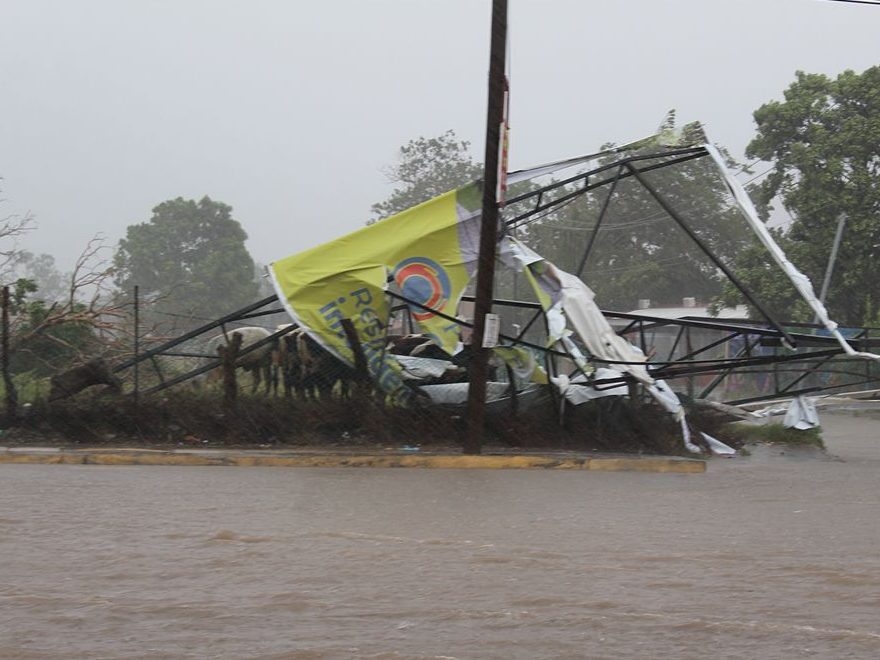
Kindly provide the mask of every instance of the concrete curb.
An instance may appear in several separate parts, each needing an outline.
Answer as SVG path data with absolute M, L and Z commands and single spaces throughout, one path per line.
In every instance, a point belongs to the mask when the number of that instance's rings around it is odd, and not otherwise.
M 41 448 L 0 448 L 0 464 L 47 464 L 124 466 L 141 465 L 166 466 L 318 467 L 426 468 L 441 469 L 551 469 L 695 474 L 706 472 L 706 461 L 698 459 L 654 456 L 613 457 L 533 455 L 482 455 L 478 456 L 441 454 L 362 454 L 262 453 L 253 451 L 215 450 L 200 451 L 184 450 L 89 449 L 75 450 Z

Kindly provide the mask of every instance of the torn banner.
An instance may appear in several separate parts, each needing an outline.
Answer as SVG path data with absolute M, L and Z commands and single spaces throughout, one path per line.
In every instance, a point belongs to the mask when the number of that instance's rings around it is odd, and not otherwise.
M 390 305 L 384 290 L 389 286 L 395 285 L 404 297 L 451 316 L 455 315 L 465 288 L 475 272 L 479 245 L 481 192 L 477 183 L 450 192 L 333 241 L 272 263 L 269 270 L 276 292 L 292 318 L 323 346 L 346 363 L 353 364 L 353 356 L 341 325 L 342 319 L 351 319 L 362 344 L 370 374 L 384 391 L 404 403 L 411 391 L 404 385 L 399 364 L 385 353 L 387 323 L 390 316 Z M 450 355 L 460 349 L 458 325 L 414 305 L 410 312 L 420 328 Z
M 510 267 L 526 273 L 544 309 L 549 330 L 548 348 L 559 344 L 585 373 L 586 360 L 572 340 L 567 324 L 571 324 L 593 359 L 607 363 L 609 370 L 628 374 L 641 383 L 660 405 L 668 411 L 681 426 L 684 446 L 690 451 L 699 453 L 701 449 L 692 443 L 684 409 L 677 396 L 665 382 L 653 379 L 648 372 L 644 354 L 615 333 L 595 302 L 592 290 L 578 278 L 558 268 L 523 244 L 508 236 L 501 240 L 500 258 Z M 570 386 L 569 377 L 561 375 L 553 380 L 564 395 Z

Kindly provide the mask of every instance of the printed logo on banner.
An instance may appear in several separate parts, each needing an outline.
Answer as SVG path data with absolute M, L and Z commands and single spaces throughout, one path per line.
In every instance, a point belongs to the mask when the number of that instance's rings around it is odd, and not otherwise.
M 426 257 L 413 257 L 400 262 L 393 271 L 393 277 L 403 296 L 410 300 L 435 309 L 441 309 L 449 300 L 451 285 L 448 275 L 438 263 Z M 410 304 L 410 310 L 415 320 L 420 322 L 432 318 L 436 314 Z

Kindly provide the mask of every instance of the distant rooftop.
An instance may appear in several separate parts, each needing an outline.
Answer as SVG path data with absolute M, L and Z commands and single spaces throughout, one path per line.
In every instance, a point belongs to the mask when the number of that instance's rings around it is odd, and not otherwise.
M 716 315 L 709 315 L 708 306 L 697 305 L 694 298 L 684 298 L 682 306 L 670 307 L 651 307 L 648 300 L 640 301 L 639 308 L 628 313 L 672 319 L 686 317 L 704 317 L 722 319 L 745 319 L 749 317 L 747 305 L 738 305 L 734 307 L 725 307 L 719 310 Z

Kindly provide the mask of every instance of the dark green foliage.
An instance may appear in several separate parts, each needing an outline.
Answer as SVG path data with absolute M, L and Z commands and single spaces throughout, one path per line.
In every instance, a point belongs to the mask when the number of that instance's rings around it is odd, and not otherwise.
M 734 273 L 743 284 L 777 320 L 804 323 L 812 321 L 813 313 L 806 301 L 801 297 L 781 268 L 770 257 L 766 248 L 754 238 L 749 244 L 740 251 L 735 260 Z M 782 231 L 778 229 L 769 230 L 776 241 L 793 263 L 798 264 L 803 262 L 804 245 L 793 241 Z M 722 294 L 714 301 L 716 305 L 735 305 L 747 302 L 731 282 L 726 282 Z M 812 279 L 817 295 L 820 289 L 815 274 Z M 751 310 L 750 317 L 758 319 L 762 318 L 757 311 Z
M 791 261 L 811 279 L 818 292 L 829 258 L 839 217 L 845 213 L 847 221 L 826 302 L 833 318 L 848 325 L 875 325 L 880 319 L 880 177 L 880 65 L 858 74 L 849 70 L 832 79 L 820 74 L 797 72 L 795 80 L 784 93 L 784 100 L 766 103 L 753 114 L 759 131 L 747 148 L 747 156 L 773 163 L 772 171 L 757 188 L 757 200 L 766 215 L 773 200 L 779 200 L 794 220 L 779 238 Z M 793 289 L 783 283 L 781 273 L 769 274 L 753 252 L 744 252 L 738 265 L 741 276 L 771 301 L 774 308 L 787 311 L 786 317 L 804 319 L 806 312 L 793 305 L 796 299 Z
M 817 428 L 802 430 L 787 428 L 780 423 L 771 423 L 759 425 L 740 423 L 729 425 L 727 432 L 745 443 L 759 443 L 779 445 L 810 446 L 825 449 L 821 434 L 821 430 Z
M 212 318 L 255 301 L 257 297 L 254 263 L 245 246 L 247 234 L 233 217 L 231 207 L 206 196 L 197 202 L 180 198 L 164 202 L 153 209 L 152 218 L 147 222 L 131 225 L 127 228 L 126 237 L 120 241 L 114 261 L 117 269 L 116 284 L 128 295 L 136 284 L 145 300 L 161 300 L 157 306 L 166 312 L 187 315 L 197 318 Z
M 50 317 L 54 311 L 53 304 L 39 299 L 29 302 L 21 301 L 16 310 L 18 321 L 14 349 L 11 353 L 10 368 L 13 373 L 31 372 L 36 376 L 47 376 L 77 363 L 82 356 L 91 354 L 99 349 L 100 343 L 91 324 L 85 320 L 74 320 L 86 309 L 85 305 L 74 303 L 71 307 L 69 317 L 61 322 L 53 323 Z
M 424 450 L 457 450 L 466 427 L 461 411 L 436 406 L 416 409 L 387 408 L 370 399 L 312 401 L 241 394 L 233 413 L 223 407 L 221 394 L 210 390 L 194 391 L 182 386 L 163 395 L 144 397 L 137 405 L 132 398 L 111 395 L 102 387 L 50 404 L 37 399 L 29 412 L 5 437 L 10 444 L 58 444 L 174 446 L 178 445 L 203 446 L 380 447 L 417 446 Z M 488 454 L 495 448 L 592 450 L 628 453 L 671 454 L 684 453 L 678 428 L 669 415 L 656 407 L 606 400 L 570 411 L 565 428 L 559 426 L 556 406 L 549 397 L 542 404 L 512 417 L 508 410 L 498 409 L 487 414 L 487 439 L 483 447 Z
M 79 303 L 59 303 L 38 297 L 43 293 L 32 279 L 18 278 L 10 288 L 10 311 L 13 321 L 10 362 L 10 371 L 15 374 L 31 373 L 36 377 L 44 377 L 76 362 L 79 357 L 96 349 L 98 341 L 91 323 L 87 320 L 86 305 Z

